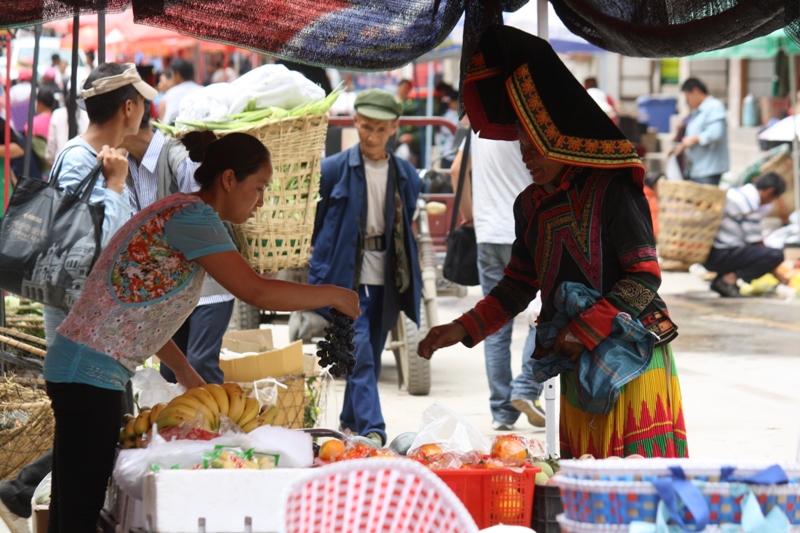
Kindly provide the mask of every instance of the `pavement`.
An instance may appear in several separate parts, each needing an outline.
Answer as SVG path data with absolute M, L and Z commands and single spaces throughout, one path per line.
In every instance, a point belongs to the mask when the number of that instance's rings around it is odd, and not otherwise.
M 800 335 L 800 300 L 788 301 L 768 297 L 736 300 L 722 299 L 708 289 L 708 283 L 692 273 L 665 272 L 661 291 L 681 332 L 673 345 L 681 382 L 690 452 L 693 458 L 720 459 L 793 461 L 797 458 L 800 417 L 794 407 L 800 404 L 800 351 L 797 340 Z M 436 353 L 432 360 L 432 386 L 429 396 L 412 396 L 398 386 L 397 369 L 392 352 L 385 352 L 379 384 L 380 397 L 390 439 L 402 432 L 418 431 L 423 411 L 437 401 L 457 412 L 488 437 L 499 434 L 492 430 L 488 401 L 489 392 L 485 371 L 482 345 L 472 349 L 457 345 Z M 443 297 L 439 299 L 440 322 L 451 321 L 478 302 L 482 293 L 474 286 L 465 298 Z M 329 389 L 323 423 L 325 427 L 335 428 L 344 388 L 343 380 L 336 380 Z M 512 347 L 512 368 L 521 369 L 522 350 L 527 331 L 526 323 L 520 318 L 515 322 Z M 545 441 L 545 430 L 532 427 L 522 416 L 513 432 Z M 278 346 L 283 333 L 283 326 L 275 326 Z

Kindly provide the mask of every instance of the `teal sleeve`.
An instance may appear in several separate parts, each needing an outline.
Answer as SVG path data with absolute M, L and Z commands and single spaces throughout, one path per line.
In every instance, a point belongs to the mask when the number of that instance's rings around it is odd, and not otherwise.
M 198 201 L 175 213 L 166 224 L 164 229 L 167 242 L 172 246 L 184 254 L 187 259 L 193 260 L 206 255 L 230 251 L 236 251 L 236 247 L 230 235 L 217 214 L 210 206 Z

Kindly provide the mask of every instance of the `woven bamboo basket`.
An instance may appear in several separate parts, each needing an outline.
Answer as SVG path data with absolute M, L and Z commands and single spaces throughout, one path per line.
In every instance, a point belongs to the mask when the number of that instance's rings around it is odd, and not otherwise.
M 244 224 L 235 227 L 240 252 L 257 272 L 264 273 L 301 267 L 307 264 L 318 196 L 321 161 L 327 132 L 328 114 L 320 114 L 274 120 L 258 127 L 225 131 L 214 131 L 219 137 L 234 132 L 249 134 L 257 138 L 270 150 L 274 171 L 271 183 L 264 194 L 264 205 L 256 211 L 255 217 Z
M 698 184 L 688 181 L 673 181 L 661 180 L 658 185 L 659 209 L 659 224 L 658 247 L 659 255 L 663 258 L 691 264 L 705 262 L 710 252 L 722 219 L 726 195 L 725 191 L 715 186 Z
M 24 386 L 13 377 L 7 377 L 0 385 L 0 418 L 4 423 L 0 428 L 0 480 L 14 477 L 20 469 L 39 457 L 52 447 L 55 424 L 54 417 L 49 400 L 43 390 Z

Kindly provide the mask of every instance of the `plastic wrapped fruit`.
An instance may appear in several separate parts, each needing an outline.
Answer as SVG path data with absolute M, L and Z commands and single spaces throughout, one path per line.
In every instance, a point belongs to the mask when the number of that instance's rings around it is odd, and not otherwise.
M 491 452 L 491 457 L 498 459 L 503 462 L 506 466 L 523 466 L 526 462 L 529 456 L 529 452 L 527 440 L 522 437 L 515 435 L 503 435 L 495 438 Z

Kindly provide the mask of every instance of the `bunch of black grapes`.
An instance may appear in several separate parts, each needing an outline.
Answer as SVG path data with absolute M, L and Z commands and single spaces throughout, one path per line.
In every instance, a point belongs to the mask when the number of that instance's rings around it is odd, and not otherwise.
M 324 340 L 319 341 L 317 355 L 320 359 L 320 366 L 324 368 L 330 366 L 329 372 L 332 376 L 339 377 L 345 375 L 352 375 L 356 361 L 352 354 L 355 347 L 353 343 L 354 330 L 352 326 L 353 320 L 346 315 L 332 308 L 330 314 L 333 322 L 324 330 L 326 334 Z

